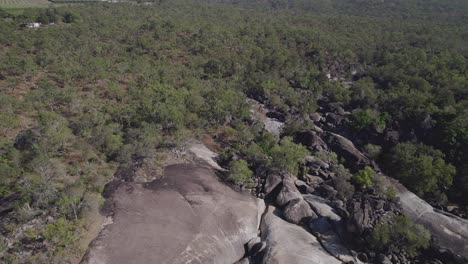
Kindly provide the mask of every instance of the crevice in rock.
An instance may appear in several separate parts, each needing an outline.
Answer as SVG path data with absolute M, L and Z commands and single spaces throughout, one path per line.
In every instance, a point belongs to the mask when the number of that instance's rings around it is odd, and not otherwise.
M 270 204 L 265 204 L 265 207 L 263 213 L 262 212 L 260 220 L 259 224 L 260 223 L 258 227 L 258 236 L 260 237 L 262 236 L 261 227 L 264 221 L 264 218 L 267 213 L 268 209 L 269 206 L 273 206 Z
M 324 244 L 320 236 L 315 235 L 315 236 L 317 239 L 317 240 L 323 249 L 324 250 L 332 256 L 340 261 L 343 261 L 340 259 L 327 249 Z
M 241 259 L 234 263 L 235 264 L 239 263 L 242 259 L 247 258 L 248 258 L 251 264 L 254 264 L 258 262 L 257 260 L 261 258 L 257 256 L 250 256 L 251 252 L 250 252 L 248 244 L 254 239 L 258 237 L 259 237 L 261 241 L 263 241 L 262 236 L 262 228 L 261 228 L 264 222 L 264 218 L 268 211 L 268 207 L 273 205 L 269 203 L 265 205 L 264 209 L 260 217 L 259 223 L 257 228 L 258 232 L 256 237 L 252 237 L 248 242 L 244 244 L 245 253 L 243 257 Z M 261 252 L 257 252 L 257 255 L 262 253 Z M 281 185 L 283 184 L 278 184 Z

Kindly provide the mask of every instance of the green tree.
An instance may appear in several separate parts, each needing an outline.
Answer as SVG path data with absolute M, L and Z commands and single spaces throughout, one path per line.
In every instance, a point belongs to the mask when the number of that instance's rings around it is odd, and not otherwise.
M 281 170 L 283 170 L 295 176 L 298 172 L 300 162 L 303 162 L 304 158 L 310 153 L 305 146 L 297 144 L 293 142 L 291 137 L 284 137 L 279 144 L 274 147 L 271 152 L 272 158 L 272 165 Z
M 382 114 L 378 111 L 373 109 L 358 109 L 354 111 L 353 110 L 351 124 L 353 128 L 359 131 L 371 125 L 376 125 L 378 129 L 383 129 L 385 128 L 385 124 L 387 120 L 389 118 L 387 114 Z
M 371 78 L 364 78 L 355 82 L 350 89 L 351 91 L 351 102 L 362 108 L 374 106 L 377 101 L 377 90 L 375 89 L 375 85 Z
M 366 144 L 363 149 L 364 149 L 364 152 L 371 158 L 375 160 L 377 160 L 378 159 L 380 155 L 382 150 L 381 146 L 372 144 Z
M 39 145 L 44 149 L 51 153 L 56 154 L 55 152 L 60 149 L 63 149 L 70 141 L 73 135 L 71 130 L 68 126 L 68 122 L 65 118 L 54 112 L 48 111 L 44 111 L 39 113 L 40 124 L 43 126 L 41 133 L 42 135 Z
M 444 191 L 452 185 L 453 177 L 456 171 L 454 166 L 444 161 L 444 154 L 440 151 L 426 145 L 420 144 L 404 143 L 400 143 L 392 149 L 390 153 L 386 158 L 386 166 L 392 176 L 398 179 L 408 188 L 421 196 L 439 191 Z
M 376 174 L 372 168 L 368 166 L 364 166 L 366 167 L 353 175 L 353 179 L 360 187 L 371 186 L 375 177 Z
M 248 188 L 254 188 L 253 173 L 248 166 L 248 163 L 244 160 L 238 160 L 236 161 L 232 161 L 229 165 L 229 169 L 228 180 L 239 186 L 244 186 Z
M 74 13 L 70 12 L 65 12 L 65 14 L 63 16 L 63 21 L 66 23 L 72 23 L 76 22 L 80 20 L 80 16 Z
M 340 103 L 348 104 L 351 98 L 351 91 L 339 82 L 326 82 L 328 83 L 323 84 L 323 93 L 328 97 L 329 97 L 332 102 L 342 102 Z
M 355 190 L 353 185 L 351 184 L 349 180 L 350 180 L 352 176 L 350 172 L 343 165 L 339 164 L 332 164 L 335 175 L 332 179 L 336 190 L 338 191 L 338 197 L 341 199 L 345 200 L 345 201 L 349 199 L 353 196 Z
M 22 159 L 20 151 L 13 147 L 13 143 L 8 141 L 4 142 L 0 141 L 0 197 L 5 197 L 17 191 L 17 180 L 20 175 L 22 171 L 21 160 Z

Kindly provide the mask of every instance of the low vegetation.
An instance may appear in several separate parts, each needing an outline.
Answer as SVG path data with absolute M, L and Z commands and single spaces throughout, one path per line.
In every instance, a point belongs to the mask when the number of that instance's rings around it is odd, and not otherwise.
M 290 137 L 286 137 L 281 140 L 279 144 L 274 146 L 271 150 L 272 160 L 272 166 L 273 166 L 280 170 L 287 172 L 292 175 L 297 175 L 300 163 L 303 162 L 305 157 L 310 153 L 304 146 L 294 143 Z
M 253 173 L 249 168 L 247 162 L 243 160 L 239 160 L 237 161 L 232 161 L 229 166 L 229 171 L 228 180 L 232 181 L 236 185 L 245 187 L 250 188 L 254 187 L 253 174 Z
M 373 2 L 340 0 L 324 1 L 218 1 L 214 1 L 165 0 L 148 4 L 126 3 L 95 3 L 88 5 L 61 5 L 40 9 L 25 9 L 18 13 L 7 12 L 0 6 L 0 199 L 7 199 L 12 206 L 1 212 L 0 262 L 63 263 L 80 257 L 84 250 L 76 245 L 88 230 L 88 212 L 97 211 L 102 201 L 101 192 L 118 166 L 131 166 L 137 161 L 173 147 L 186 138 L 203 133 L 213 133 L 223 141 L 223 164 L 230 169 L 230 178 L 235 184 L 251 186 L 252 171 L 281 170 L 295 175 L 308 150 L 287 137 L 274 136 L 250 119 L 247 97 L 254 98 L 286 117 L 286 135 L 311 126 L 308 115 L 316 111 L 323 100 L 338 104 L 351 113 L 349 129 L 358 135 L 372 129 L 394 128 L 402 131 L 397 146 L 368 145 L 368 153 L 389 165 L 384 169 L 412 190 L 426 198 L 438 196 L 466 206 L 468 186 L 467 151 L 468 112 L 466 22 L 466 0 L 428 2 L 421 0 Z M 343 200 L 352 194 L 351 174 L 337 162 L 335 168 Z M 398 238 L 413 226 L 401 220 L 404 229 L 388 227 L 389 238 Z M 355 177 L 360 185 L 368 185 L 368 170 Z M 38 30 L 21 26 L 33 22 L 44 23 Z M 24 253 L 24 244 L 34 245 L 30 255 Z M 387 238 L 376 236 L 384 247 L 388 247 Z M 340 80 L 354 81 L 349 88 Z M 32 222 L 34 230 L 22 232 Z M 416 248 L 426 244 L 415 241 Z
M 453 177 L 456 171 L 454 166 L 447 164 L 444 160 L 444 154 L 440 151 L 426 145 L 406 143 L 401 143 L 394 147 L 387 157 L 387 167 L 392 173 L 398 179 L 411 190 L 420 196 L 441 201 L 447 200 L 444 194 L 451 186 L 453 181 Z
M 375 226 L 370 236 L 370 244 L 376 250 L 387 253 L 390 252 L 406 252 L 411 257 L 416 256 L 420 250 L 428 248 L 429 246 L 431 236 L 429 231 L 422 226 L 414 223 L 408 218 L 404 216 L 395 216 L 394 218 L 384 223 L 380 223 Z
M 374 170 L 368 166 L 364 166 L 366 167 L 355 174 L 354 174 L 352 178 L 357 185 L 361 187 L 368 187 L 372 186 L 374 180 L 376 176 L 376 174 Z

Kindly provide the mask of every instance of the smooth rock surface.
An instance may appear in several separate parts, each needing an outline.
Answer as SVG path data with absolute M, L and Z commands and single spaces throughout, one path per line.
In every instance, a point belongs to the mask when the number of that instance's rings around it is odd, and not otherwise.
M 216 169 L 221 171 L 225 170 L 219 166 L 216 162 L 215 160 L 218 156 L 219 155 L 209 149 L 203 144 L 201 143 L 196 142 L 191 144 L 190 143 L 189 149 L 196 157 L 201 159 L 206 162 L 211 166 Z
M 119 187 L 111 198 L 114 205 L 113 223 L 105 227 L 91 245 L 82 262 L 91 264 L 172 263 L 178 264 L 187 263 L 234 263 L 240 260 L 245 254 L 244 244 L 257 236 L 259 223 L 264 209 L 263 201 L 254 198 L 248 194 L 239 193 L 218 181 L 212 170 L 203 167 L 187 164 L 178 164 L 165 167 L 164 178 L 152 182 L 144 186 L 140 184 L 127 183 Z
M 337 264 L 341 262 L 324 250 L 318 241 L 317 238 L 299 226 L 289 223 L 282 219 L 278 214 L 282 214 L 278 210 L 271 206 L 269 206 L 264 216 L 261 226 L 261 232 L 262 240 L 266 242 L 266 247 L 264 251 L 264 255 L 261 263 L 266 264 Z

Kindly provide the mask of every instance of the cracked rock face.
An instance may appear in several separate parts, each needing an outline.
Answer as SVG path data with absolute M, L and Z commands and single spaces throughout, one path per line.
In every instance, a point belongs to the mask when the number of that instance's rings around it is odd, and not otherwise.
M 257 235 L 261 215 L 264 210 L 263 201 L 256 199 L 249 195 L 236 192 L 220 182 L 210 169 L 187 164 L 177 164 L 166 167 L 163 179 L 154 181 L 144 186 L 140 184 L 128 183 L 121 186 L 116 190 L 112 198 L 114 205 L 113 223 L 105 227 L 91 245 L 82 263 L 102 264 L 107 263 L 118 264 L 143 263 L 233 263 L 241 259 L 245 253 L 244 244 Z

